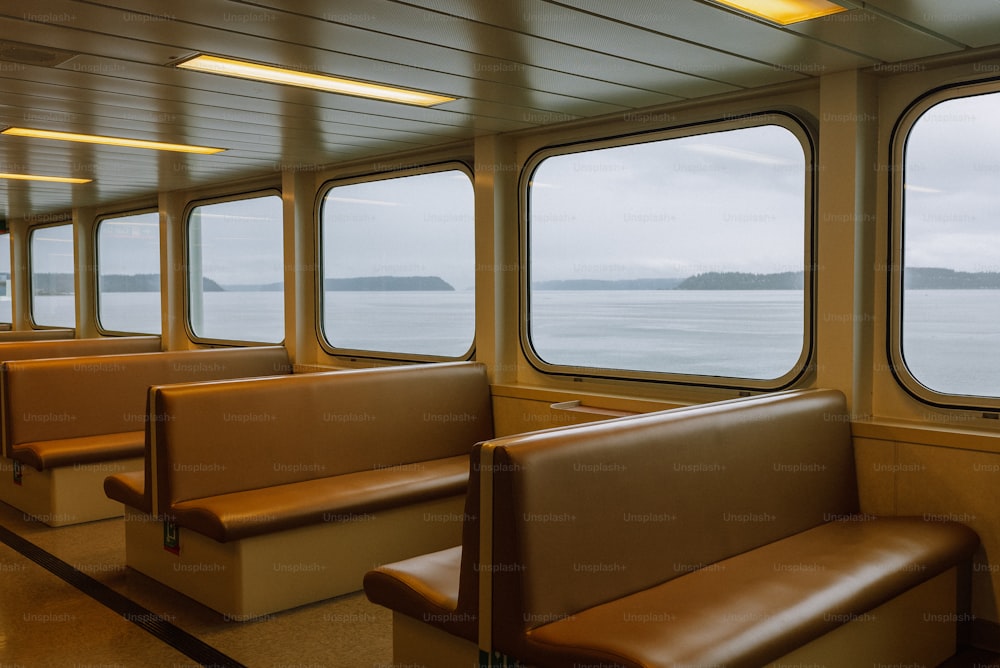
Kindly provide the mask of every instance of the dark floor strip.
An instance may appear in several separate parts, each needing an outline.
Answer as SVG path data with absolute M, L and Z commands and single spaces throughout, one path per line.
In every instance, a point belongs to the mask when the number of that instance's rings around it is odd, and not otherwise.
M 155 613 L 141 606 L 27 540 L 0 525 L 0 541 L 105 606 L 203 666 L 214 668 L 246 668 L 243 664 L 205 643 L 196 637 L 175 626 Z

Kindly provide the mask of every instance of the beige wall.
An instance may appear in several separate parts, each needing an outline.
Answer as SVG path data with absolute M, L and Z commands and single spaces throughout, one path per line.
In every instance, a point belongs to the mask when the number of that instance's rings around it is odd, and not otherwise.
M 854 424 L 854 440 L 862 511 L 869 514 L 913 516 L 962 522 L 978 532 L 982 543 L 975 556 L 972 571 L 972 611 L 975 633 L 988 636 L 979 643 L 995 645 L 1000 639 L 997 633 L 1000 628 L 1000 502 L 1000 436 L 941 429 L 920 429 L 890 425 Z

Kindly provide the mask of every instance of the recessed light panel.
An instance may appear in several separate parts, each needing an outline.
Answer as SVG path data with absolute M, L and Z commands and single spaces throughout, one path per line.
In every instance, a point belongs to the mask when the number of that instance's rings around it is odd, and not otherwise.
M 807 20 L 818 18 L 847 10 L 846 8 L 825 0 L 713 0 L 716 2 L 753 15 L 781 25 L 787 25 Z
M 199 55 L 175 65 L 179 68 L 265 82 L 296 86 L 329 92 L 422 106 L 431 106 L 451 101 L 457 98 L 418 91 L 313 73 L 299 71 L 244 61 L 208 55 Z
M 67 177 L 5 173 L 0 173 L 0 179 L 13 180 L 39 181 L 46 182 L 77 184 L 91 183 L 92 179 Z
M 92 135 L 13 127 L 0 132 L 5 135 L 76 142 L 168 151 L 202 154 L 214 154 L 226 150 L 221 148 L 208 147 L 160 142 L 108 136 Z

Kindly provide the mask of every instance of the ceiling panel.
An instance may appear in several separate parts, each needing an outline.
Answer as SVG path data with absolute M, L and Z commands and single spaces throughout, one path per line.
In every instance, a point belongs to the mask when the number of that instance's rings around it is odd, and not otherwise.
M 609 3 L 602 0 L 575 0 L 574 6 L 609 20 L 632 26 L 639 26 L 652 33 L 695 42 L 705 48 L 728 54 L 732 58 L 744 58 L 776 71 L 795 72 L 803 76 L 815 76 L 814 67 L 802 67 L 803 63 L 823 62 L 829 69 L 847 69 L 871 64 L 870 60 L 828 44 L 816 42 L 716 6 L 697 2 L 676 2 L 666 3 L 655 0 L 639 0 L 627 3 Z M 548 2 L 549 6 L 559 7 L 561 3 Z
M 457 140 L 467 135 L 462 128 L 438 125 L 433 134 L 426 132 L 426 125 L 410 122 L 413 130 L 382 126 L 390 123 L 390 119 L 378 116 L 319 110 L 314 115 L 301 114 L 281 116 L 248 109 L 228 108 L 179 102 L 174 104 L 171 112 L 162 111 L 159 100 L 104 93 L 98 102 L 88 104 L 85 113 L 80 105 L 59 95 L 60 87 L 41 88 L 34 83 L 31 93 L 15 94 L 9 89 L 0 108 L 0 124 L 60 128 L 70 127 L 75 124 L 82 126 L 97 126 L 122 120 L 141 123 L 146 132 L 151 133 L 164 125 L 182 123 L 188 128 L 212 131 L 208 136 L 215 136 L 215 132 L 242 132 L 259 136 L 292 136 L 296 133 L 311 137 L 317 132 L 354 138 L 370 138 L 399 141 L 416 145 L 436 145 L 449 136 Z M 395 119 L 395 124 L 403 125 L 402 119 Z
M 323 0 L 301 0 L 294 5 L 294 11 L 321 20 L 327 16 L 326 24 L 350 31 L 358 43 L 349 45 L 335 42 L 337 49 L 360 54 L 373 51 L 396 62 L 423 62 L 430 68 L 454 68 L 437 50 L 441 44 L 450 52 L 464 54 L 464 75 L 476 79 L 508 79 L 523 85 L 536 85 L 531 76 L 537 68 L 573 77 L 623 85 L 679 97 L 692 97 L 734 90 L 734 86 L 650 64 L 646 59 L 626 58 L 540 37 L 531 32 L 524 32 L 410 5 L 379 0 L 345 0 L 336 3 L 336 13 L 331 13 L 330 3 Z M 365 16 L 365 20 L 346 25 L 331 21 L 345 14 L 349 17 Z M 276 9 L 287 6 L 279 0 L 260 0 Z M 497 7 L 507 7 L 506 3 L 497 3 Z
M 501 96 L 524 95 L 527 90 L 534 96 L 566 96 L 601 102 L 614 93 L 617 97 L 636 96 L 625 83 L 604 77 L 601 86 L 586 86 L 587 77 L 570 75 L 552 68 L 547 57 L 532 62 L 545 62 L 545 67 L 530 66 L 485 52 L 465 50 L 460 30 L 438 31 L 435 41 L 418 41 L 329 21 L 300 13 L 304 3 L 294 3 L 295 13 L 229 2 L 189 3 L 171 8 L 171 21 L 152 21 L 132 34 L 154 43 L 171 39 L 174 28 L 183 29 L 185 40 L 178 53 L 207 52 L 246 58 L 279 65 L 467 97 L 472 89 L 481 96 L 496 88 Z M 155 12 L 163 3 L 150 0 L 125 3 L 118 9 L 106 9 L 108 22 L 131 16 L 123 7 Z M 340 12 L 352 10 L 347 3 L 323 3 L 321 17 L 329 14 L 332 5 Z M 603 66 L 610 72 L 623 70 L 612 65 L 614 59 L 601 55 Z M 396 8 L 386 21 L 409 23 Z M 661 103 L 677 99 L 653 88 L 645 93 L 659 93 Z M 370 3 L 364 11 L 378 10 L 378 3 Z M 693 77 L 677 77 L 685 82 Z M 669 82 L 657 80 L 661 87 Z
M 73 29 L 85 31 L 110 30 L 112 34 L 129 29 L 132 38 L 146 42 L 172 38 L 181 46 L 171 50 L 175 57 L 196 52 L 216 53 L 294 66 L 310 71 L 322 71 L 354 76 L 360 66 L 372 66 L 371 60 L 267 39 L 256 34 L 248 35 L 235 33 L 230 30 L 183 22 L 179 20 L 149 22 L 130 29 L 129 24 L 135 23 L 130 14 L 117 9 L 101 7 L 85 20 L 82 15 L 73 22 Z M 510 102 L 515 109 L 511 117 L 520 116 L 522 107 L 544 110 L 564 105 L 572 105 L 588 115 L 613 112 L 618 106 L 575 96 L 567 97 L 546 91 L 487 81 L 478 81 L 430 69 L 397 65 L 392 68 L 380 68 L 378 81 L 461 97 L 473 96 L 494 102 Z M 138 76 L 131 73 L 143 65 L 135 61 L 136 54 L 93 45 L 93 35 L 89 35 L 92 44 L 90 52 L 98 55 L 119 54 L 119 58 L 105 62 L 82 63 L 75 59 L 58 67 L 79 73 L 128 78 L 134 81 L 154 81 L 166 84 L 227 92 L 249 89 L 255 97 L 290 100 L 322 97 L 335 103 L 340 96 L 295 90 L 270 84 L 256 84 L 164 67 L 165 61 L 145 64 L 148 69 Z M 344 38 L 328 29 L 311 31 L 297 26 L 292 34 L 321 33 L 316 37 L 320 43 L 342 43 Z M 424 60 L 434 61 L 439 58 L 439 49 L 433 47 L 434 52 L 423 55 Z M 332 25 L 327 23 L 312 21 L 324 28 Z M 353 67 L 341 60 L 357 61 Z M 418 54 L 403 54 L 416 60 Z M 471 69 L 470 62 L 461 65 Z M 67 0 L 59 4 L 70 5 Z
M 877 63 L 895 62 L 957 51 L 961 48 L 951 41 L 938 36 L 917 30 L 910 26 L 875 12 L 859 10 L 853 10 L 818 19 L 789 26 L 790 31 L 849 50 L 866 55 Z
M 0 3 L 0 124 L 191 142 L 228 148 L 216 156 L 187 156 L 0 136 L 0 167 L 93 177 L 93 184 L 78 186 L 0 182 L 0 216 L 52 215 L 71 207 L 155 196 L 155 192 L 275 173 L 284 167 L 307 168 L 473 139 L 478 135 L 512 131 L 812 77 L 845 69 L 872 66 L 996 44 L 1000 35 L 1000 3 L 995 0 L 842 0 L 854 10 L 783 29 L 720 7 L 707 0 L 606 2 L 602 0 L 217 0 L 171 3 L 160 0 L 36 0 Z M 177 70 L 167 65 L 194 52 L 207 52 L 454 95 L 460 99 L 434 108 L 421 108 Z M 37 64 L 14 63 L 3 39 L 24 43 L 22 52 L 38 51 Z M 61 66 L 42 66 L 45 48 Z
M 957 44 L 972 47 L 982 47 L 997 44 L 1000 33 L 1000 2 L 994 0 L 869 0 L 866 4 L 873 11 L 877 11 L 886 16 L 893 17 L 916 28 L 937 34 L 953 41 Z
M 631 25 L 587 12 L 576 11 L 567 6 L 535 0 L 511 0 L 499 3 L 470 3 L 459 0 L 423 0 L 420 4 L 485 25 L 501 26 L 511 33 L 520 34 L 525 31 L 558 44 L 569 45 L 582 51 L 615 55 L 624 60 L 636 60 L 658 66 L 668 71 L 692 74 L 710 81 L 720 82 L 740 87 L 751 87 L 793 80 L 801 76 L 793 71 L 776 68 L 769 63 L 707 47 L 651 30 L 645 26 Z M 662 3 L 667 8 L 680 3 Z

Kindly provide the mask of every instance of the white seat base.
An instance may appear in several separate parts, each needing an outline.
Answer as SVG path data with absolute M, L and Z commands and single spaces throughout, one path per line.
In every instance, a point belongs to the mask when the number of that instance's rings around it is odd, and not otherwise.
M 165 550 L 163 521 L 128 507 L 125 513 L 126 565 L 236 621 L 248 621 L 282 610 L 361 590 L 363 575 L 376 566 L 460 544 L 465 496 L 457 496 L 334 521 L 223 543 L 182 527 L 178 532 L 179 552 Z
M 122 504 L 108 499 L 104 493 L 103 482 L 108 475 L 142 470 L 144 465 L 142 457 L 59 467 L 39 471 L 29 466 L 20 466 L 20 484 L 16 483 L 14 477 L 15 461 L 5 458 L 0 461 L 0 499 L 29 516 L 53 527 L 123 516 Z

